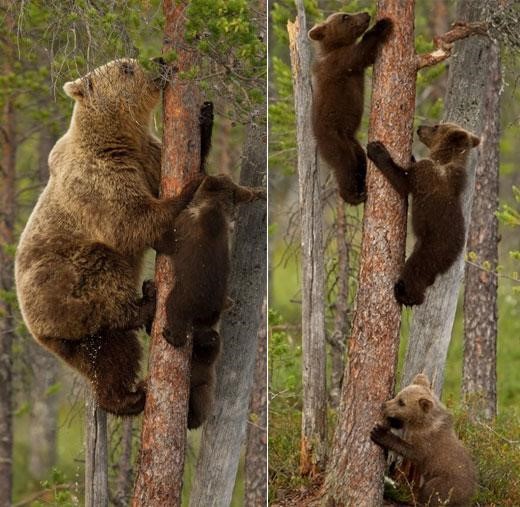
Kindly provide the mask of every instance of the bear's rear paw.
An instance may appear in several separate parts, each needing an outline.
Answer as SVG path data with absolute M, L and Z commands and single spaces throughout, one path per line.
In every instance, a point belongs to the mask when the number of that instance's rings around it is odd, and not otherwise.
M 146 383 L 142 380 L 136 387 L 134 392 L 129 391 L 123 394 L 114 394 L 110 395 L 106 393 L 98 395 L 98 405 L 103 409 L 110 413 L 120 416 L 131 416 L 140 414 L 144 409 L 146 398 Z
M 162 333 L 167 342 L 171 345 L 175 347 L 181 347 L 185 345 L 187 341 L 187 332 L 184 333 L 180 332 L 175 332 L 171 329 L 167 328 L 164 328 Z
M 352 205 L 357 205 L 366 201 L 366 196 L 367 198 L 366 192 L 346 192 L 340 189 L 340 195 L 345 202 Z
M 406 306 L 410 306 L 419 305 L 424 302 L 424 294 L 418 291 L 415 295 L 405 284 L 404 280 L 399 279 L 394 288 L 394 292 L 396 300 L 400 303 Z
M 142 296 L 144 301 L 154 301 L 156 300 L 157 290 L 156 286 L 153 280 L 144 280 L 142 286 Z

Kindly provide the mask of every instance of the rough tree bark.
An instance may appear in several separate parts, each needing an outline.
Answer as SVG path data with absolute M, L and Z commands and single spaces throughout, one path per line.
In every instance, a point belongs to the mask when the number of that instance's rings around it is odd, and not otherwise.
M 133 418 L 126 418 L 122 420 L 121 437 L 121 453 L 117 465 L 117 476 L 115 482 L 115 491 L 111 502 L 117 507 L 126 507 L 129 502 L 133 482 L 132 451 L 133 423 Z
M 0 129 L 1 163 L 0 168 L 0 323 L 0 493 L 0 507 L 7 507 L 11 505 L 12 485 L 12 448 L 13 444 L 12 413 L 12 346 L 15 336 L 15 324 L 11 300 L 14 289 L 13 264 L 13 255 L 9 248 L 14 242 L 14 230 L 16 214 L 16 151 L 17 147 L 15 110 L 13 98 L 7 94 L 4 101 Z M 12 63 L 14 59 L 14 47 L 9 39 L 0 46 L 4 50 L 2 70 L 5 75 L 12 73 Z M 8 32 L 13 34 L 14 26 L 14 20 L 6 8 L 5 22 Z M 5 6 L 3 1 L 0 6 Z
M 345 207 L 345 203 L 338 193 L 337 199 L 336 212 L 336 227 L 337 261 L 338 265 L 337 272 L 337 284 L 338 288 L 334 311 L 334 330 L 332 336 L 328 340 L 331 346 L 331 384 L 329 388 L 329 397 L 331 405 L 336 408 L 339 406 L 344 368 L 344 363 L 346 344 L 346 340 L 349 329 L 350 318 L 348 305 L 349 287 L 349 247 L 346 236 L 347 232 Z
M 236 222 L 231 255 L 232 270 L 229 282 L 229 295 L 235 304 L 223 315 L 220 325 L 220 332 L 223 342 L 222 354 L 217 368 L 216 401 L 213 415 L 209 417 L 203 428 L 200 452 L 197 464 L 196 476 L 190 496 L 190 507 L 209 506 L 230 506 L 239 460 L 241 447 L 244 440 L 248 414 L 248 410 L 257 346 L 257 339 L 261 318 L 261 311 L 266 289 L 266 202 L 258 202 L 245 205 L 240 209 Z M 240 179 L 241 185 L 256 186 L 265 184 L 266 156 L 265 112 L 261 111 L 258 122 L 251 118 L 244 150 Z
M 444 367 L 451 336 L 457 304 L 458 293 L 464 270 L 464 255 L 461 255 L 447 273 L 438 277 L 434 285 L 427 290 L 425 302 L 414 310 L 401 385 L 408 385 L 416 373 L 425 372 L 433 382 L 435 392 L 440 396 L 444 378 Z M 492 64 L 490 51 L 492 43 L 487 37 L 473 37 L 455 42 L 450 64 L 443 120 L 458 124 L 479 136 L 482 130 L 485 96 L 490 73 L 481 69 L 489 69 Z M 486 4 L 490 10 L 495 2 L 477 3 L 467 0 L 460 0 L 457 10 L 457 19 L 461 21 L 478 21 L 486 18 Z M 475 169 L 477 161 L 477 150 L 472 150 L 470 161 L 467 168 L 468 184 L 463 196 L 463 210 L 467 221 L 470 217 L 475 181 Z
M 249 416 L 246 439 L 245 472 L 245 483 L 244 504 L 248 507 L 264 507 L 267 503 L 267 384 L 267 302 L 265 298 L 262 309 L 261 325 L 258 332 L 258 346 L 256 354 L 256 362 L 249 411 Z
M 385 465 L 384 452 L 370 441 L 369 432 L 381 416 L 381 403 L 393 394 L 400 328 L 400 308 L 394 297 L 393 287 L 403 263 L 406 231 L 406 204 L 376 168 L 369 162 L 367 175 L 368 197 L 365 205 L 358 291 L 352 331 L 348 346 L 348 356 L 332 452 L 323 489 L 328 505 L 356 507 L 369 507 L 383 505 L 383 474 Z M 414 1 L 378 0 L 377 18 L 390 17 L 394 22 L 394 31 L 378 56 L 374 69 L 369 134 L 369 139 L 382 141 L 399 163 L 406 166 L 411 156 L 411 133 L 413 122 L 416 75 L 416 56 L 414 50 Z
M 140 457 L 132 505 L 146 507 L 154 505 L 180 506 L 186 443 L 187 412 L 188 406 L 192 344 L 191 337 L 183 348 L 174 348 L 163 339 L 162 331 L 166 324 L 165 302 L 172 287 L 174 272 L 171 260 L 168 256 L 158 255 L 156 262 L 157 308 L 152 331 L 149 356 L 149 374 L 146 403 L 142 427 Z M 192 81 L 178 79 L 174 75 L 165 90 L 163 98 L 164 120 L 161 195 L 167 197 L 175 195 L 194 174 L 198 174 L 200 166 L 200 146 L 199 117 L 200 99 L 196 84 Z M 196 63 L 197 53 L 189 49 L 184 42 L 185 10 L 188 2 L 182 1 L 164 0 L 163 5 L 165 20 L 164 52 L 175 51 L 177 58 L 174 64 L 180 72 L 187 71 Z
M 85 417 L 86 421 L 85 438 L 85 507 L 107 507 L 109 498 L 108 493 L 108 456 L 107 433 L 107 416 L 106 412 L 98 407 L 90 386 L 86 386 L 86 390 Z
M 295 105 L 298 154 L 298 171 L 301 247 L 302 348 L 303 360 L 302 382 L 303 386 L 303 400 L 300 463 L 300 473 L 315 475 L 324 469 L 327 455 L 327 426 L 326 413 L 327 403 L 326 380 L 326 344 L 324 314 L 324 260 L 322 204 L 317 159 L 317 149 L 312 130 L 310 116 L 312 96 L 310 43 L 308 39 L 304 5 L 302 0 L 296 0 L 297 17 L 294 23 L 288 21 L 288 28 Z
M 467 251 L 474 253 L 466 267 L 464 299 L 464 355 L 462 392 L 468 399 L 468 407 L 473 416 L 491 420 L 496 416 L 497 406 L 496 378 L 497 302 L 498 278 L 496 274 L 498 259 L 498 221 L 495 213 L 498 206 L 499 173 L 500 97 L 502 83 L 501 72 L 500 47 L 495 42 L 490 48 L 489 62 L 486 72 L 488 79 L 483 110 L 484 122 L 481 140 L 479 160 L 476 170 L 475 190 L 467 243 Z M 483 268 L 472 265 L 471 260 Z

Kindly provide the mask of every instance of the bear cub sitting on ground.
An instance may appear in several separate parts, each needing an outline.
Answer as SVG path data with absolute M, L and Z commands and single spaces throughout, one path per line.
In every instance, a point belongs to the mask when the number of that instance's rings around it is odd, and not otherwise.
M 313 27 L 309 32 L 309 38 L 318 43 L 319 55 L 313 67 L 314 91 L 312 110 L 312 124 L 319 152 L 334 172 L 341 196 L 348 204 L 358 204 L 366 200 L 366 155 L 355 136 L 361 122 L 364 104 L 364 72 L 366 67 L 373 65 L 379 46 L 385 42 L 392 30 L 392 21 L 388 19 L 380 19 L 370 30 L 366 31 L 370 22 L 370 15 L 366 13 L 349 14 L 340 12 L 331 15 L 323 22 Z M 360 42 L 356 44 L 356 40 L 363 35 Z
M 253 188 L 237 185 L 226 175 L 211 176 L 207 175 L 199 186 L 190 204 L 176 219 L 173 231 L 162 240 L 157 250 L 172 255 L 175 273 L 174 284 L 166 302 L 167 326 L 163 331 L 164 336 L 173 346 L 184 346 L 188 333 L 193 332 L 193 349 L 188 427 L 193 428 L 200 426 L 210 413 L 213 402 L 215 379 L 215 362 L 220 352 L 220 335 L 214 328 L 219 321 L 221 313 L 228 304 L 227 285 L 230 267 L 229 240 L 229 223 L 236 205 L 266 198 L 266 190 L 261 187 Z M 211 142 L 213 116 L 211 103 L 205 103 L 201 113 L 201 171 L 203 171 Z
M 417 468 L 424 481 L 419 489 L 419 499 L 420 505 L 433 507 L 443 505 L 455 507 L 468 507 L 477 487 L 476 471 L 472 459 L 454 432 L 452 416 L 431 390 L 428 378 L 423 374 L 418 374 L 410 385 L 405 388 L 394 398 L 383 404 L 383 413 L 387 424 L 375 426 L 371 433 L 371 439 L 384 448 L 393 451 L 410 460 Z M 391 432 L 391 428 L 404 429 L 404 439 Z
M 465 224 L 462 208 L 461 199 L 466 183 L 466 166 L 471 148 L 478 146 L 479 138 L 455 124 L 445 123 L 433 126 L 420 126 L 417 132 L 420 139 L 430 150 L 430 157 L 417 162 L 413 161 L 409 167 L 403 168 L 396 164 L 382 143 L 370 142 L 367 148 L 368 156 L 382 172 L 395 189 L 405 198 L 412 193 L 412 225 L 417 241 L 394 288 L 397 301 L 408 306 L 423 304 L 426 288 L 433 284 L 438 275 L 447 272 L 463 250 L 465 242 Z

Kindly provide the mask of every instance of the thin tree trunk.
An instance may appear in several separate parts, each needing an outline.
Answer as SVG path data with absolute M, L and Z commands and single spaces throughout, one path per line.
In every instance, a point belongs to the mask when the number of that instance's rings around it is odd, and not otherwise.
M 241 448 L 245 436 L 249 402 L 254 370 L 258 331 L 261 319 L 261 311 L 266 289 L 266 204 L 261 202 L 246 205 L 240 209 L 236 222 L 231 257 L 232 270 L 229 282 L 229 296 L 234 302 L 234 306 L 223 315 L 219 329 L 223 340 L 223 349 L 217 369 L 216 400 L 213 414 L 204 425 L 195 481 L 190 496 L 190 507 L 209 506 L 228 507 L 231 502 Z M 257 124 L 252 117 L 248 130 L 240 179 L 240 185 L 256 186 L 264 184 L 266 164 L 266 145 L 265 118 L 263 110 L 260 120 Z
M 38 345 L 35 341 L 31 340 L 29 347 L 33 374 L 33 383 L 31 391 L 32 402 L 31 407 L 31 423 L 29 429 L 30 450 L 29 469 L 31 476 L 37 480 L 42 480 L 47 477 L 56 462 L 56 442 L 58 422 L 58 403 L 59 399 L 56 393 L 48 392 L 56 384 L 59 367 L 59 363 L 54 356 Z M 48 155 L 53 146 L 56 139 L 47 129 L 43 129 L 40 133 L 38 148 L 38 180 L 42 189 L 46 185 L 48 178 Z
M 327 403 L 326 380 L 326 344 L 324 314 L 324 259 L 322 206 L 317 158 L 317 149 L 311 126 L 310 114 L 312 101 L 311 58 L 303 0 L 296 0 L 297 17 L 294 23 L 289 21 L 287 26 L 289 39 L 293 84 L 295 101 L 298 154 L 298 167 L 299 201 L 301 225 L 301 268 L 302 290 L 302 339 L 303 369 L 302 373 L 303 399 L 300 463 L 300 473 L 315 475 L 324 469 L 327 455 L 327 426 L 326 413 Z
M 115 491 L 112 503 L 118 507 L 126 507 L 129 501 L 133 482 L 132 453 L 133 427 L 133 418 L 126 418 L 122 420 L 121 437 L 121 453 L 117 465 L 117 475 L 115 483 Z
M 90 387 L 86 386 L 86 406 L 85 469 L 85 507 L 108 507 L 108 457 L 107 434 L 107 416 L 106 412 L 97 406 L 95 399 Z
M 435 392 L 440 396 L 444 379 L 444 368 L 455 316 L 460 285 L 464 270 L 464 256 L 462 253 L 447 273 L 438 277 L 434 285 L 428 289 L 424 303 L 414 310 L 403 374 L 402 385 L 408 385 L 417 373 L 424 371 L 432 381 Z M 484 37 L 473 37 L 456 42 L 449 68 L 449 75 L 445 102 L 444 121 L 456 123 L 479 136 L 482 131 L 485 95 L 490 74 L 488 70 L 492 64 L 490 57 L 491 40 Z M 475 169 L 477 162 L 477 150 L 472 150 L 467 169 L 468 183 L 463 196 L 463 211 L 467 222 L 470 216 L 475 184 Z M 461 21 L 472 21 L 485 19 L 485 3 L 477 3 L 470 0 L 459 0 L 457 19 Z
M 391 397 L 393 392 L 399 340 L 400 310 L 393 293 L 393 286 L 403 264 L 406 232 L 406 203 L 393 189 L 380 172 L 369 162 L 367 176 L 368 198 L 365 204 L 359 280 L 353 328 L 348 347 L 348 359 L 332 453 L 323 490 L 329 505 L 345 505 L 351 507 L 369 507 L 383 505 L 383 474 L 385 467 L 384 452 L 369 440 L 370 429 L 381 419 L 381 403 Z M 369 139 L 383 141 L 399 164 L 407 166 L 411 155 L 411 133 L 413 121 L 417 64 L 414 49 L 414 1 L 378 0 L 377 18 L 388 17 L 394 21 L 394 31 L 375 62 L 369 132 Z
M 139 465 L 133 499 L 133 506 L 147 507 L 153 505 L 181 506 L 182 481 L 186 446 L 187 413 L 189 396 L 192 344 L 191 337 L 183 348 L 174 348 L 161 336 L 166 323 L 165 302 L 171 290 L 174 273 L 171 258 L 160 254 L 156 261 L 157 308 L 152 333 L 149 356 L 149 374 L 146 403 L 142 427 Z M 163 197 L 169 197 L 179 192 L 183 186 L 194 174 L 198 174 L 200 166 L 199 96 L 196 84 L 192 81 L 178 79 L 174 77 L 165 90 L 163 99 L 164 121 L 161 192 Z M 187 5 L 185 1 L 164 0 L 163 5 L 165 20 L 164 52 L 173 51 L 178 55 L 175 64 L 179 72 L 188 71 L 196 62 L 196 52 L 186 47 L 184 41 L 185 10 Z
M 331 385 L 329 389 L 329 395 L 331 406 L 336 408 L 339 406 L 343 374 L 345 367 L 345 360 L 346 339 L 349 329 L 349 324 L 350 320 L 348 304 L 349 286 L 349 247 L 346 237 L 347 230 L 346 223 L 345 203 L 342 198 L 338 195 L 336 209 L 336 227 L 337 261 L 338 265 L 337 272 L 337 284 L 338 288 L 334 312 L 334 330 L 332 335 L 329 340 L 331 347 Z
M 500 50 L 498 44 L 493 44 L 490 49 L 489 63 L 487 67 L 488 83 L 483 110 L 484 123 L 480 148 L 479 162 L 476 169 L 475 191 L 472 211 L 468 234 L 467 249 L 471 261 L 483 267 L 483 269 L 474 266 L 469 262 L 466 267 L 464 302 L 464 360 L 462 394 L 468 398 L 470 412 L 487 420 L 495 418 L 497 409 L 496 376 L 497 305 L 497 294 L 498 278 L 496 274 L 498 259 L 498 221 L 495 213 L 498 206 L 499 174 L 500 96 L 502 82 L 501 73 Z
M 258 341 L 255 370 L 249 410 L 249 416 L 246 439 L 245 472 L 245 485 L 244 504 L 248 507 L 265 507 L 267 503 L 267 383 L 267 302 L 264 298 L 262 312 L 261 325 L 258 332 Z
M 0 171 L 0 289 L 2 293 L 0 297 L 0 493 L 0 507 L 7 507 L 11 505 L 12 487 L 12 461 L 13 439 L 12 416 L 12 346 L 15 336 L 15 323 L 13 313 L 13 306 L 10 301 L 14 294 L 13 259 L 12 247 L 14 242 L 14 229 L 16 213 L 16 190 L 15 186 L 16 178 L 16 151 L 17 147 L 15 110 L 12 97 L 6 95 L 3 109 L 2 122 L 0 126 L 0 145 L 2 149 Z M 13 48 L 9 40 L 3 44 L 4 53 L 3 74 L 9 74 L 12 70 Z M 5 24 L 9 34 L 14 28 L 14 22 L 10 14 L 6 11 Z

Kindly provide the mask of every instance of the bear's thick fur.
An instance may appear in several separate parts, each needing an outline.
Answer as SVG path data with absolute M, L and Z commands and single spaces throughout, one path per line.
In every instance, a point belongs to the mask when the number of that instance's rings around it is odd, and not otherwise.
M 99 405 L 111 413 L 123 415 L 137 414 L 143 410 L 145 399 L 144 382 L 136 385 L 141 349 L 135 333 L 138 328 L 150 325 L 155 309 L 155 288 L 151 282 L 143 284 L 143 297 L 138 295 L 144 253 L 173 226 L 176 218 L 191 200 L 202 178 L 191 182 L 177 198 L 158 199 L 161 162 L 161 143 L 151 132 L 152 111 L 159 99 L 163 80 L 144 71 L 135 60 L 123 59 L 111 62 L 64 86 L 65 92 L 76 101 L 69 129 L 54 147 L 49 156 L 50 178 L 33 211 L 21 236 L 16 255 L 15 276 L 18 297 L 25 324 L 38 341 L 88 378 L 93 385 Z
M 384 448 L 394 451 L 414 463 L 423 481 L 419 488 L 419 499 L 420 505 L 431 507 L 445 505 L 453 507 L 469 507 L 477 486 L 477 477 L 475 467 L 469 454 L 454 432 L 452 416 L 431 390 L 428 378 L 423 374 L 418 374 L 410 385 L 406 387 L 394 398 L 384 403 L 383 412 L 387 424 L 375 426 L 371 433 L 372 440 Z M 403 439 L 391 432 L 391 428 L 404 429 Z
M 437 275 L 444 273 L 449 269 L 463 250 L 465 242 L 465 223 L 462 210 L 461 197 L 466 184 L 466 166 L 471 148 L 478 146 L 479 138 L 455 124 L 444 123 L 433 126 L 420 126 L 417 131 L 420 139 L 430 150 L 430 157 L 417 162 L 413 161 L 408 168 L 402 168 L 395 163 L 382 143 L 372 141 L 367 148 L 368 156 L 381 171 L 396 190 L 405 198 L 410 192 L 412 196 L 412 227 L 417 240 L 412 253 L 408 259 L 394 289 L 397 301 L 407 306 L 420 305 L 424 300 L 426 288 L 433 284 Z
M 363 202 L 366 198 L 366 154 L 355 137 L 360 125 L 364 107 L 364 69 L 373 64 L 379 47 L 388 37 L 392 29 L 392 20 L 382 19 L 366 32 L 371 18 L 368 13 L 349 14 L 345 13 L 336 13 L 331 15 L 323 22 L 313 27 L 308 34 L 311 39 L 317 42 L 319 53 L 313 67 L 314 85 L 312 111 L 312 124 L 319 152 L 334 172 L 341 196 L 347 203 L 356 204 Z M 356 44 L 356 40 L 363 35 L 360 42 Z

